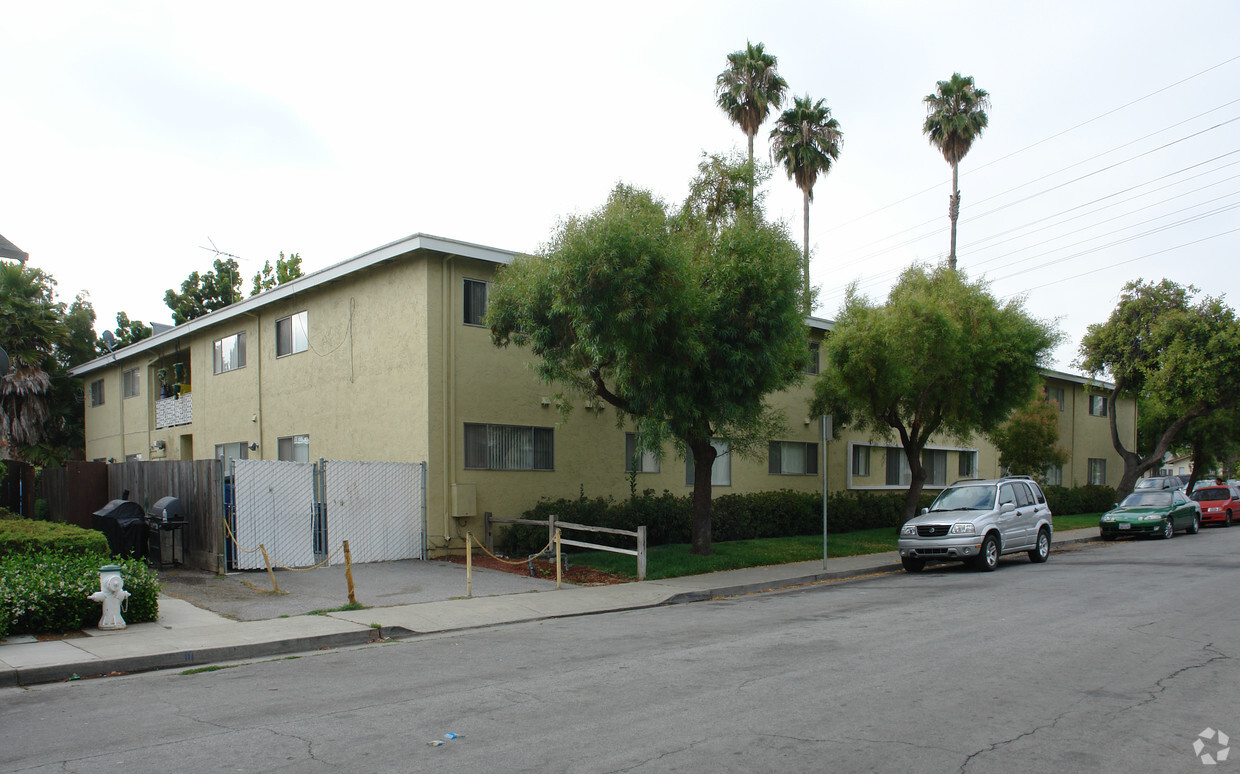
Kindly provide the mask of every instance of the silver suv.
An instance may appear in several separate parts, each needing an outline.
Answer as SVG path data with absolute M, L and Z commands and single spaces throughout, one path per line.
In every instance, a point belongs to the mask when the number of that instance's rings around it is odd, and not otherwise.
M 1005 478 L 986 480 L 971 479 L 958 481 L 942 491 L 930 507 L 903 525 L 898 542 L 898 547 L 904 569 L 909 572 L 920 572 L 928 562 L 967 561 L 983 572 L 996 570 L 1000 555 L 1026 551 L 1031 561 L 1037 563 L 1045 562 L 1049 556 L 1053 532 L 1051 511 L 1039 486 L 1028 476 L 1010 476 Z

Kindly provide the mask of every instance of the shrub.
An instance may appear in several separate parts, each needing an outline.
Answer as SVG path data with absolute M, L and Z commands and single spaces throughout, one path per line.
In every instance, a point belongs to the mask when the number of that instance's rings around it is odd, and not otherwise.
M 70 524 L 20 519 L 0 519 L 0 556 L 22 553 L 58 552 L 68 554 L 109 554 L 106 538 L 100 531 L 84 529 Z
M 1114 507 L 1117 497 L 1115 489 L 1107 486 L 1093 485 L 1086 485 L 1073 488 L 1058 486 L 1049 486 L 1043 487 L 1051 511 L 1056 515 L 1067 515 L 1102 512 Z
M 641 496 L 617 502 L 609 498 L 544 500 L 522 514 L 522 519 L 545 520 L 554 514 L 559 521 L 634 531 L 640 526 L 647 526 L 647 546 L 691 542 L 692 497 L 674 495 L 667 491 L 656 496 L 652 490 L 645 490 Z M 718 542 L 815 534 L 822 532 L 822 502 L 820 493 L 781 490 L 766 492 L 722 495 L 714 499 L 712 511 L 712 540 Z M 829 531 L 835 534 L 881 527 L 899 527 L 902 523 L 904 492 L 838 492 L 829 494 L 828 508 Z M 510 556 L 529 555 L 547 544 L 546 527 L 515 525 L 504 530 L 496 544 L 499 550 Z M 589 542 L 618 547 L 633 548 L 633 539 L 625 536 L 596 533 L 576 536 Z M 920 504 L 929 505 L 933 494 L 923 493 Z
M 17 553 L 0 557 L 0 636 L 25 633 L 62 633 L 95 626 L 100 618 L 100 604 L 86 597 L 99 589 L 99 567 L 114 563 L 120 566 L 125 589 L 132 594 L 123 606 L 123 616 L 128 623 L 152 621 L 158 617 L 158 581 L 153 571 L 140 559 L 111 560 L 105 553 L 69 554 L 52 551 Z

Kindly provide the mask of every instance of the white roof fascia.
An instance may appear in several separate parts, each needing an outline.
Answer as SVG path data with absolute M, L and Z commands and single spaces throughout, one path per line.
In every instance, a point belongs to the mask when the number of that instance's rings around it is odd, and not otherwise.
M 199 317 L 75 367 L 70 370 L 71 376 L 80 376 L 106 367 L 126 358 L 194 333 L 204 328 L 216 325 L 255 309 L 341 278 L 347 275 L 420 249 L 428 250 L 506 265 L 511 263 L 517 254 L 513 252 L 419 233 L 376 248 L 318 271 L 284 283 L 270 290 Z

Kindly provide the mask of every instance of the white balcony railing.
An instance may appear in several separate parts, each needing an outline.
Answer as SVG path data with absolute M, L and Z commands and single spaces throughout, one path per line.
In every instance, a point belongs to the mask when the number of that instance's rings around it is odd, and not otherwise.
M 155 429 L 191 424 L 193 420 L 192 393 L 187 393 L 177 397 L 157 399 L 155 406 Z

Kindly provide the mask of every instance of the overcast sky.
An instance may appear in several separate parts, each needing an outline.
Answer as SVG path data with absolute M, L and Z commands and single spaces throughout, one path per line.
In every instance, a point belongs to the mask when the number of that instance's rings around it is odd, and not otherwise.
M 595 209 L 618 181 L 650 189 L 672 203 L 682 199 L 702 153 L 744 150 L 745 136 L 715 107 L 714 84 L 729 52 L 763 41 L 794 93 L 826 99 L 845 135 L 839 163 L 815 188 L 811 215 L 812 281 L 821 288 L 819 316 L 834 318 L 849 282 L 880 301 L 900 271 L 914 261 L 938 262 L 947 254 L 950 168 L 921 132 L 924 96 L 958 70 L 991 94 L 990 126 L 962 163 L 959 266 L 972 277 L 986 276 L 999 297 L 1026 293 L 1029 312 L 1058 322 L 1066 337 L 1052 365 L 1069 370 L 1086 325 L 1105 320 L 1127 280 L 1169 278 L 1237 303 L 1240 176 L 1240 4 L 1233 1 L 894 2 L 356 3 L 31 3 L 0 0 L 0 232 L 58 280 L 62 299 L 87 290 L 104 330 L 122 309 L 137 320 L 171 322 L 163 293 L 212 263 L 211 244 L 240 257 L 247 278 L 280 252 L 298 252 L 311 272 L 417 231 L 524 253 L 538 250 L 563 215 Z M 768 211 L 801 239 L 801 194 L 779 169 L 766 186 Z M 768 158 L 770 120 L 757 136 L 758 155 Z

